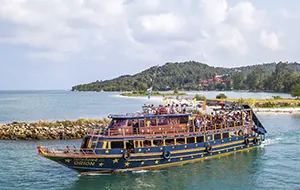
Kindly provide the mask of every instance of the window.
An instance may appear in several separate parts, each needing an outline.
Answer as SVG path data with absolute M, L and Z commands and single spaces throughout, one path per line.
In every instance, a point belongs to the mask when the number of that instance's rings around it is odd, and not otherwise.
M 85 137 L 83 140 L 81 147 L 82 148 L 87 148 L 91 137 Z
M 134 148 L 134 141 L 132 140 L 127 140 L 126 143 L 126 149 L 129 149 L 130 150 Z
M 188 117 L 180 117 L 179 122 L 181 124 L 187 124 L 188 122 Z
M 203 142 L 204 142 L 204 136 L 199 136 L 198 138 L 197 136 L 197 141 L 198 143 Z
M 140 127 L 144 127 L 145 125 L 145 124 L 144 120 L 140 120 Z
M 177 119 L 176 118 L 174 119 L 170 119 L 170 124 L 177 124 Z
M 158 119 L 158 125 L 168 125 L 168 120 L 165 118 L 162 118 Z
M 123 141 L 111 141 L 111 147 L 112 149 L 117 148 L 124 148 L 124 146 Z
M 126 124 L 126 120 L 124 119 L 120 119 L 116 120 L 118 119 L 114 119 L 110 122 L 109 127 L 109 128 L 116 127 L 124 126 Z
M 195 141 L 194 137 L 189 137 L 191 138 L 187 138 L 187 142 L 188 144 L 191 143 L 195 143 Z
M 229 133 L 223 133 L 223 140 L 225 138 L 229 138 Z
M 167 146 L 174 145 L 174 139 L 166 139 L 165 142 Z
M 221 139 L 221 134 L 215 134 L 214 136 L 214 140 L 218 140 Z
M 145 142 L 144 140 L 144 147 L 151 147 L 151 141 L 146 140 Z
M 102 148 L 103 144 L 103 141 L 98 141 L 97 146 L 97 148 Z
M 163 141 L 161 140 L 153 140 L 154 147 L 155 146 L 162 146 L 163 145 Z
M 151 122 L 151 126 L 156 126 L 156 119 L 152 119 Z
M 178 138 L 180 139 L 176 139 L 176 144 L 178 145 L 185 144 L 185 139 L 183 138 Z
M 98 140 L 98 137 L 94 136 L 91 138 L 91 147 L 92 149 L 96 148 Z
M 132 120 L 128 120 L 127 125 L 128 126 L 132 126 Z

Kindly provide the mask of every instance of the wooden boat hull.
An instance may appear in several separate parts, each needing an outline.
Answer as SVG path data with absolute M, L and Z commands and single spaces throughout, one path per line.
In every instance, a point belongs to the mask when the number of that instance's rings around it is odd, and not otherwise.
M 146 170 L 153 170 L 197 162 L 207 159 L 223 156 L 237 152 L 255 148 L 261 145 L 261 139 L 258 138 L 258 142 L 254 144 L 253 138 L 249 138 L 249 144 L 245 145 L 244 138 L 240 136 L 241 137 L 234 137 L 210 142 L 212 147 L 211 153 L 206 151 L 207 142 L 173 146 L 155 147 L 150 147 L 146 150 L 138 148 L 137 153 L 132 153 L 129 159 L 124 159 L 122 154 L 80 154 L 75 154 L 63 153 L 59 154 L 55 153 L 48 153 L 40 149 L 40 155 L 65 166 L 83 175 L 95 173 L 107 173 L 131 171 Z M 167 150 L 171 153 L 169 158 L 165 158 L 162 153 Z M 158 147 L 162 151 L 156 151 Z

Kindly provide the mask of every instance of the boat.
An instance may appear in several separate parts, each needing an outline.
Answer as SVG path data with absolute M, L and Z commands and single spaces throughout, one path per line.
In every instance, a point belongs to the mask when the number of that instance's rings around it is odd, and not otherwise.
M 109 173 L 142 170 L 147 170 L 164 168 L 196 162 L 211 158 L 227 155 L 235 152 L 252 149 L 260 146 L 265 139 L 266 130 L 255 114 L 250 106 L 246 105 L 239 105 L 241 106 L 216 108 L 211 115 L 193 115 L 185 112 L 177 113 L 168 113 L 157 107 L 155 114 L 145 107 L 144 110 L 136 113 L 119 114 L 109 115 L 111 121 L 109 125 L 103 129 L 93 126 L 89 127 L 85 136 L 82 141 L 80 148 L 60 147 L 49 147 L 37 146 L 39 155 L 65 166 L 83 175 L 98 173 Z

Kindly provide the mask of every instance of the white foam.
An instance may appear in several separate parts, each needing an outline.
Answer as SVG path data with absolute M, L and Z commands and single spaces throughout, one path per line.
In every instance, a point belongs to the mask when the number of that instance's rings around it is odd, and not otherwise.
M 132 173 L 145 173 L 150 171 L 148 170 L 140 170 L 136 171 L 132 171 Z
M 263 143 L 263 145 L 267 146 L 268 145 L 277 144 L 281 142 L 282 140 L 282 138 L 281 137 L 277 137 L 273 139 L 266 139 Z
M 103 176 L 112 175 L 109 173 L 90 173 L 86 174 L 82 174 L 84 175 L 79 174 L 78 176 L 80 177 L 81 176 Z

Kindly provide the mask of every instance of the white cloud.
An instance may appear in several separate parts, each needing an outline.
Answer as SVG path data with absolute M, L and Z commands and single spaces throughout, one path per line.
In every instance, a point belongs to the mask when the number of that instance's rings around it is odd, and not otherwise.
M 202 8 L 204 12 L 204 17 L 212 24 L 217 24 L 224 21 L 226 18 L 226 12 L 228 7 L 227 2 L 226 0 L 202 0 L 200 6 L 201 10 Z
M 146 31 L 151 33 L 152 32 L 160 34 L 170 35 L 178 33 L 184 25 L 184 19 L 172 13 L 165 13 L 167 14 L 150 15 L 142 16 L 140 19 L 140 21 L 143 27 Z
M 263 16 L 262 12 L 256 10 L 252 3 L 248 2 L 240 2 L 235 6 L 229 9 L 228 14 L 228 19 L 229 21 L 232 25 L 241 29 L 249 30 L 253 30 L 261 27 L 263 20 Z
M 218 44 L 233 52 L 239 55 L 243 55 L 247 54 L 248 49 L 247 48 L 247 44 L 243 36 L 238 29 L 234 28 L 226 27 L 222 27 L 217 33 L 218 38 L 219 36 Z
M 123 63 L 130 64 L 134 61 L 147 64 L 161 64 L 168 60 L 184 59 L 188 60 L 192 59 L 205 60 L 209 64 L 218 65 L 223 55 L 219 54 L 220 49 L 234 57 L 242 57 L 253 56 L 253 52 L 258 48 L 259 43 L 268 49 L 275 50 L 283 49 L 277 35 L 273 32 L 276 21 L 268 22 L 272 17 L 267 10 L 260 8 L 255 2 L 247 1 L 242 1 L 235 4 L 228 0 L 187 0 L 183 1 L 169 0 L 142 0 L 54 0 L 48 1 L 34 0 L 0 0 L 0 27 L 2 22 L 9 23 L 14 26 L 10 28 L 9 35 L 1 36 L 0 30 L 0 43 L 8 43 L 16 47 L 25 45 L 29 49 L 28 56 L 32 59 L 43 59 L 66 62 L 75 56 L 85 55 L 89 57 L 101 57 L 112 62 L 121 59 Z M 266 61 L 267 57 L 262 52 L 261 59 Z M 249 64 L 248 62 L 235 64 Z
M 280 45 L 279 39 L 275 32 L 267 32 L 266 30 L 262 30 L 260 36 L 260 42 L 263 47 L 264 45 L 264 47 L 274 51 L 279 50 L 284 48 Z

